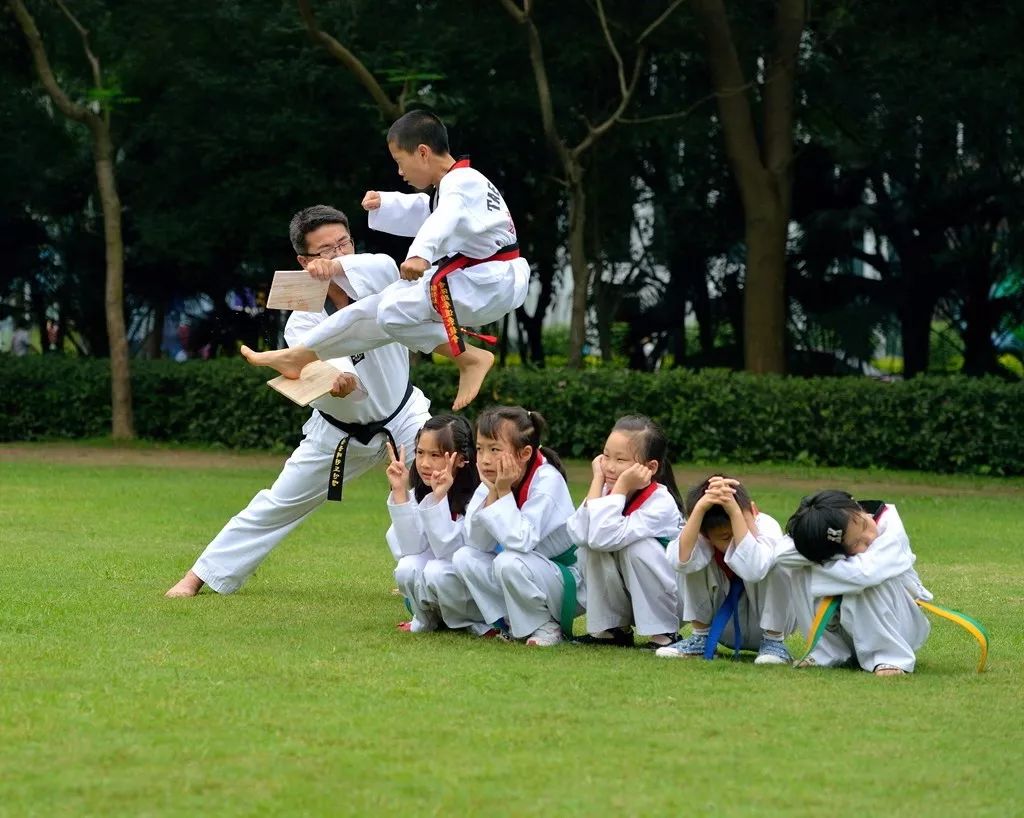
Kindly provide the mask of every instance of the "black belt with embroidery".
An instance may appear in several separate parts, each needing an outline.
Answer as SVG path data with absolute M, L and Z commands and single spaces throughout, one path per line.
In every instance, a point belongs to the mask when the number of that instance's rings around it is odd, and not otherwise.
M 362 445 L 369 445 L 373 438 L 380 434 L 384 434 L 397 456 L 398 447 L 392 434 L 386 427 L 405 407 L 413 392 L 413 385 L 410 379 L 407 385 L 406 391 L 397 408 L 385 419 L 364 424 L 344 422 L 318 409 L 318 413 L 330 424 L 345 433 L 336 449 L 328 482 L 328 501 L 340 501 L 342 497 L 345 465 L 349 440 L 354 437 Z

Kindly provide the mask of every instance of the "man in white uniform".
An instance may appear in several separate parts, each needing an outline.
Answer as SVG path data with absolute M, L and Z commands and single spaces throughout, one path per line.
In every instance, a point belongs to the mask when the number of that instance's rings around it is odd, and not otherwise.
M 259 492 L 245 509 L 230 520 L 182 579 L 165 593 L 169 597 L 195 596 L 205 583 L 219 593 L 232 593 L 240 587 L 269 553 L 296 526 L 327 499 L 341 499 L 342 485 L 378 464 L 388 460 L 386 446 L 391 441 L 397 451 L 403 444 L 411 459 L 415 449 L 415 435 L 429 417 L 429 400 L 409 381 L 409 357 L 406 348 L 391 342 L 360 355 L 328 361 L 340 371 L 331 394 L 312 402 L 313 413 L 302 429 L 305 435 L 271 488 Z M 300 264 L 312 272 L 329 268 L 333 277 L 328 293 L 329 306 L 343 312 L 376 309 L 375 294 L 397 279 L 397 266 L 388 255 L 355 253 L 346 215 L 333 208 L 320 205 L 299 212 L 292 220 L 289 234 Z M 286 324 L 285 337 L 289 345 L 303 344 L 305 336 L 328 318 L 327 309 L 318 313 L 294 311 Z
M 464 344 L 465 325 L 478 326 L 497 321 L 525 302 L 529 281 L 529 265 L 519 255 L 514 223 L 498 190 L 464 158 L 457 161 L 450 155 L 447 131 L 436 115 L 418 109 L 401 116 L 388 131 L 388 146 L 403 179 L 414 188 L 432 193 L 366 192 L 362 205 L 369 213 L 370 228 L 414 238 L 400 272 L 402 280 L 381 293 L 375 323 L 347 314 L 335 316 L 308 335 L 303 346 L 259 354 L 244 346 L 241 351 L 251 364 L 272 367 L 287 377 L 297 378 L 303 367 L 314 360 L 361 352 L 395 339 L 413 350 L 441 355 L 453 359 L 460 373 L 459 390 L 452 409 L 459 411 L 476 397 L 495 356 L 489 351 Z

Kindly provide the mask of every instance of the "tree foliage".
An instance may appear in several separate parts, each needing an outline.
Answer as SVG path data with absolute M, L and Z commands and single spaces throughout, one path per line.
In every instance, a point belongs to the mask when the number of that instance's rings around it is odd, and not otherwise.
M 684 3 L 651 34 L 628 105 L 579 157 L 576 190 L 547 131 L 525 33 L 500 0 L 408 3 L 360 0 L 113 3 L 84 0 L 75 9 L 94 22 L 94 49 L 108 56 L 102 88 L 91 85 L 79 44 L 50 2 L 26 0 L 75 99 L 100 109 L 111 108 L 125 240 L 125 301 L 136 355 L 155 353 L 163 314 L 202 294 L 211 307 L 193 329 L 193 343 L 232 353 L 238 341 L 277 345 L 281 316 L 239 307 L 238 292 L 257 300 L 273 272 L 296 264 L 285 230 L 291 212 L 320 201 L 349 210 L 360 246 L 402 256 L 406 242 L 367 230 L 357 205 L 365 190 L 402 188 L 384 142 L 387 110 L 359 76 L 312 34 L 301 6 L 313 9 L 317 27 L 354 55 L 395 106 L 431 106 L 448 123 L 455 153 L 466 153 L 505 192 L 533 271 L 532 298 L 507 322 L 518 329 L 519 347 L 504 351 L 538 367 L 545 364 L 544 332 L 554 306 L 582 287 L 587 347 L 604 360 L 647 370 L 666 365 L 743 367 L 747 330 L 751 205 L 739 182 L 698 8 Z M 783 347 L 789 372 L 865 371 L 880 351 L 902 358 L 905 375 L 927 371 L 937 321 L 949 327 L 966 373 L 1004 372 L 1005 354 L 1021 355 L 1024 308 L 1021 62 L 1013 59 L 1021 30 L 1020 4 L 981 2 L 967 8 L 946 0 L 906 14 L 893 4 L 865 1 L 807 5 L 794 69 L 790 211 L 785 225 Z M 0 51 L 0 155 L 9 183 L 0 188 L 0 244 L 8 261 L 0 272 L 4 310 L 41 326 L 54 317 L 84 354 L 108 355 L 103 327 L 103 235 L 87 134 L 72 129 L 41 96 L 11 14 L 3 14 L 0 35 L 17 46 Z M 527 2 L 541 40 L 558 138 L 571 150 L 616 112 L 635 63 L 637 38 L 670 2 L 638 7 L 623 0 L 552 2 Z M 757 145 L 766 145 L 767 62 L 778 3 L 725 4 Z M 577 210 L 584 230 L 572 232 Z

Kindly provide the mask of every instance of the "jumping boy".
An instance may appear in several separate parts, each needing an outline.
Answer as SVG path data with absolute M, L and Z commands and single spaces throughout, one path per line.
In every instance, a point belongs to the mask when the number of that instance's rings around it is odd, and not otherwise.
M 475 398 L 494 360 L 492 352 L 465 344 L 465 325 L 478 326 L 498 320 L 525 302 L 529 281 L 529 266 L 519 254 L 514 223 L 499 191 L 464 158 L 455 161 L 450 152 L 447 132 L 442 122 L 430 112 L 418 110 L 405 113 L 390 128 L 386 139 L 400 176 L 419 192 L 411 194 L 368 191 L 363 200 L 371 228 L 414 238 L 399 272 L 402 279 L 380 294 L 375 328 L 365 321 L 355 323 L 344 315 L 334 316 L 305 337 L 302 346 L 260 353 L 243 346 L 242 353 L 251 364 L 271 367 L 287 377 L 298 378 L 306 363 L 339 355 L 352 355 L 395 340 L 409 348 L 453 359 L 459 371 L 459 389 L 452 408 L 458 412 Z

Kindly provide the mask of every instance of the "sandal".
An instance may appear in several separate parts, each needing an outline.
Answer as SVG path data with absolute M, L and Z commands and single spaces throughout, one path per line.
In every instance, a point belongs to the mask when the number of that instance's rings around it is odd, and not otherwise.
M 678 633 L 665 633 L 652 635 L 645 644 L 641 645 L 641 648 L 654 651 L 664 647 L 669 647 L 682 640 Z M 669 639 L 670 641 L 664 643 L 660 643 L 653 641 L 653 636 L 663 636 Z
M 607 633 L 612 634 L 607 638 L 602 638 L 589 634 L 582 635 L 575 638 L 573 642 L 579 644 L 624 647 L 634 647 L 634 642 L 633 631 L 629 628 L 618 627 L 607 630 Z

